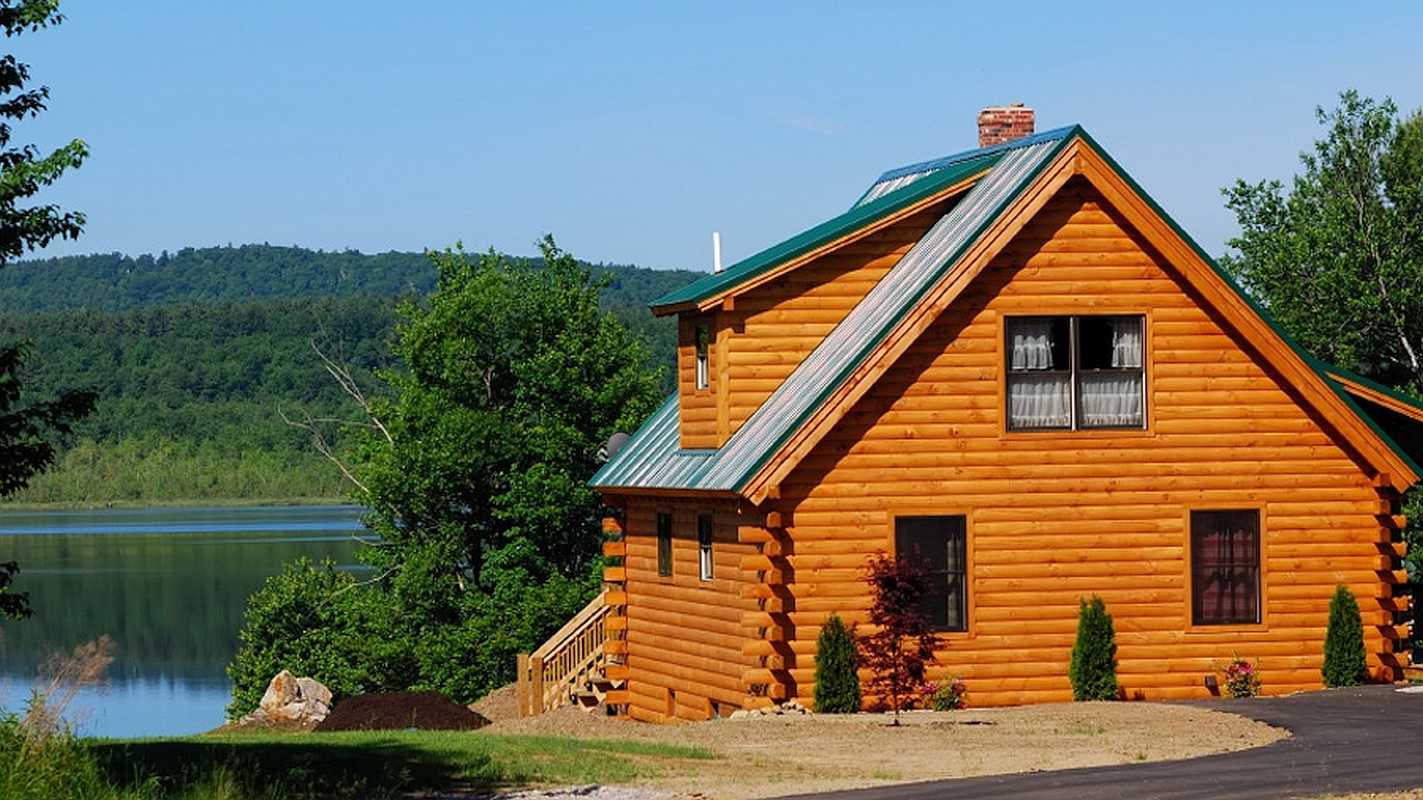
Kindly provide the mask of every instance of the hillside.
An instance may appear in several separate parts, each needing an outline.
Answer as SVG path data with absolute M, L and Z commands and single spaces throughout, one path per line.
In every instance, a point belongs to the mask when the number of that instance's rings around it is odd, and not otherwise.
M 55 470 L 39 479 L 15 501 L 85 503 L 338 497 L 345 491 L 336 473 L 312 452 L 303 435 L 283 422 L 277 408 L 301 408 L 326 416 L 350 411 L 310 348 L 315 339 L 340 348 L 365 380 L 388 363 L 397 300 L 431 290 L 434 271 L 423 254 L 391 253 L 377 255 L 252 245 L 241 247 L 193 249 L 155 256 L 94 255 L 24 262 L 0 272 L 0 341 L 29 340 L 34 347 L 26 382 L 39 395 L 64 387 L 91 386 L 100 392 L 99 410 L 79 427 L 78 440 Z M 590 265 L 610 282 L 602 294 L 604 306 L 628 323 L 648 345 L 652 362 L 668 365 L 675 356 L 672 321 L 653 319 L 646 302 L 695 278 L 697 273 L 610 265 Z

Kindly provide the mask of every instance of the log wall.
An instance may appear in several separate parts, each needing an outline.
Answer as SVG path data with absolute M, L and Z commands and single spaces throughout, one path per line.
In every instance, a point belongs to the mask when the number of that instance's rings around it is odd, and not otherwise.
M 1235 653 L 1260 660 L 1266 693 L 1318 688 L 1329 597 L 1338 583 L 1350 586 L 1363 608 L 1370 668 L 1381 678 L 1393 675 L 1393 584 L 1399 582 L 1395 498 L 1374 488 L 1367 473 L 1216 315 L 1200 305 L 1177 274 L 1080 178 L 1064 189 L 790 475 L 775 506 L 791 515 L 788 579 L 792 693 L 807 701 L 813 693 L 814 647 L 819 627 L 833 610 L 851 622 L 864 621 L 868 600 L 860 570 L 866 556 L 891 546 L 894 515 L 937 513 L 967 515 L 970 586 L 968 633 L 945 634 L 935 677 L 956 673 L 966 678 L 973 706 L 1071 699 L 1067 671 L 1080 596 L 1100 593 L 1116 621 L 1120 683 L 1130 698 L 1206 697 L 1203 678 Z M 1011 314 L 1145 314 L 1149 427 L 1144 431 L 1007 433 L 1003 407 L 1003 319 Z M 1262 512 L 1262 625 L 1191 627 L 1187 519 L 1192 508 L 1258 508 Z M 762 371 L 739 373 L 772 383 L 787 370 Z M 842 304 L 830 301 L 827 318 Z
M 626 543 L 626 569 L 629 715 L 635 719 L 659 722 L 672 720 L 669 709 L 680 719 L 705 719 L 716 713 L 727 714 L 744 704 L 743 671 L 755 661 L 741 654 L 745 636 L 741 614 L 755 608 L 755 602 L 741 598 L 745 579 L 739 565 L 742 557 L 753 552 L 755 547 L 738 542 L 737 529 L 741 521 L 734 503 L 725 500 L 637 497 L 628 502 L 624 539 Z M 696 515 L 709 511 L 715 514 L 713 581 L 700 581 Z M 673 513 L 673 574 L 669 577 L 657 574 L 656 514 L 661 510 Z

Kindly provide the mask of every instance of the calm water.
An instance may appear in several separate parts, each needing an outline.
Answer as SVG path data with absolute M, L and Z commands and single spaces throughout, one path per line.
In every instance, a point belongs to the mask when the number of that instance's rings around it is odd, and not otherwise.
M 266 508 L 192 508 L 22 512 L 0 512 L 0 561 L 18 560 L 21 569 L 16 588 L 30 593 L 35 616 L 22 622 L 0 622 L 0 706 L 17 710 L 28 696 L 40 666 L 50 653 L 108 634 L 118 646 L 107 687 L 83 693 L 71 706 L 71 719 L 85 735 L 134 736 L 195 733 L 221 725 L 230 689 L 224 670 L 234 652 L 246 597 L 287 562 L 304 555 L 316 561 L 327 557 L 352 570 L 361 509 L 348 506 Z

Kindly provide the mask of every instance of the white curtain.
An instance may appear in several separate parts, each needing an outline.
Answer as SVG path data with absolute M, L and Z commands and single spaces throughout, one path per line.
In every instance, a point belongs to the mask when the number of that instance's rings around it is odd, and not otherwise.
M 1081 384 L 1080 407 L 1082 424 L 1089 427 L 1108 426 L 1136 426 L 1141 424 L 1143 419 L 1141 375 L 1132 375 L 1083 373 L 1080 377 Z
M 1054 368 L 1053 358 L 1052 323 L 1046 320 L 1019 320 L 1013 322 L 1013 340 L 1010 364 L 1012 370 L 1049 370 Z
M 1112 368 L 1141 368 L 1143 362 L 1141 320 L 1137 318 L 1111 319 L 1113 348 L 1111 362 Z
M 1035 428 L 1066 427 L 1070 425 L 1071 406 L 1070 393 L 1070 379 L 1068 375 L 1030 374 L 1013 374 L 1009 375 L 1010 426 L 1014 428 Z

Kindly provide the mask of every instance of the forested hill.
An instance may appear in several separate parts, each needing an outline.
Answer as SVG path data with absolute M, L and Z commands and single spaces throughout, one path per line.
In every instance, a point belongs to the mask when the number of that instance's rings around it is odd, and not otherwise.
M 33 348 L 24 380 L 38 398 L 63 388 L 90 387 L 101 394 L 97 412 L 79 426 L 77 441 L 56 468 L 15 499 L 24 502 L 145 502 L 175 500 L 258 500 L 341 496 L 345 490 L 338 473 L 314 453 L 303 434 L 284 423 L 278 409 L 331 416 L 349 412 L 349 406 L 311 348 L 314 339 L 339 348 L 364 380 L 373 382 L 373 371 L 389 365 L 397 299 L 433 289 L 435 268 L 423 254 L 328 252 L 262 245 L 192 249 L 156 256 L 93 255 L 22 262 L 0 271 L 0 342 L 28 340 Z M 651 362 L 671 366 L 675 345 L 674 321 L 651 317 L 646 302 L 697 277 L 690 271 L 660 271 L 627 266 L 590 265 L 595 274 L 609 276 L 602 302 L 646 342 Z M 671 368 L 664 372 L 670 392 Z
M 128 256 L 116 253 L 28 260 L 0 270 L 0 309 L 10 314 L 80 308 L 107 312 L 159 305 L 305 297 L 364 295 L 393 296 L 410 292 L 429 292 L 436 278 L 430 261 L 423 253 L 397 252 L 365 254 L 354 251 L 324 251 L 254 244 L 234 247 L 186 248 L 170 254 Z M 606 306 L 617 309 L 644 309 L 648 301 L 694 280 L 700 273 L 684 270 L 657 270 L 625 265 L 589 264 L 595 275 L 608 275 L 612 281 L 603 294 Z

